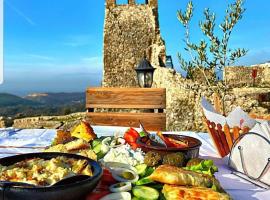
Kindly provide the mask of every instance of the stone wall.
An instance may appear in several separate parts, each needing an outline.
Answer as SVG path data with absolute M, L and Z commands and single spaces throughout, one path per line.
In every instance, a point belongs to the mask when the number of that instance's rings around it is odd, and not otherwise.
M 239 87 L 246 86 L 252 86 L 253 84 L 253 80 L 251 74 L 252 74 L 252 70 L 255 69 L 257 70 L 257 76 L 255 80 L 255 85 L 261 87 L 270 87 L 270 63 L 266 63 L 268 64 L 255 65 L 248 67 L 226 67 L 223 74 L 223 78 L 227 80 L 228 85 L 233 86 Z
M 160 35 L 158 16 L 158 9 L 157 0 L 149 0 L 148 4 L 136 5 L 135 0 L 129 0 L 127 5 L 116 5 L 116 0 L 107 0 L 106 4 L 104 32 L 104 66 L 103 87 L 137 87 L 136 75 L 134 69 L 142 58 L 146 50 L 147 56 L 151 63 L 156 69 L 154 76 L 154 82 L 153 87 L 163 88 L 167 88 L 167 107 L 166 111 L 167 117 L 167 130 L 196 130 L 201 131 L 205 129 L 202 119 L 203 115 L 200 103 L 202 96 L 206 97 L 210 102 L 213 98 L 213 92 L 205 83 L 201 78 L 203 76 L 196 77 L 198 82 L 194 82 L 184 78 L 174 70 L 161 67 L 166 55 L 165 50 L 165 44 Z M 251 95 L 240 88 L 236 90 L 231 89 L 228 93 L 225 98 L 226 111 L 227 113 L 237 106 L 241 106 L 245 111 L 260 114 L 264 114 L 269 113 L 269 109 L 260 104 L 256 95 Z M 228 67 L 225 71 L 228 83 L 233 87 L 241 87 L 247 84 L 252 85 L 251 72 L 251 68 L 236 67 L 232 68 Z M 263 66 L 257 67 L 258 71 L 257 84 L 266 86 L 270 81 L 270 73 L 269 66 Z
M 134 0 L 129 0 L 127 5 L 116 5 L 116 0 L 107 0 L 106 4 L 104 32 L 104 66 L 103 87 L 131 87 L 137 86 L 136 74 L 134 69 L 143 57 L 145 52 L 148 58 L 153 65 L 159 66 L 161 61 L 165 62 L 165 46 L 160 34 L 158 18 L 158 13 L 157 0 L 152 0 L 148 1 L 148 4 L 143 4 L 137 5 Z
M 208 99 L 213 104 L 213 92 L 208 86 L 198 82 L 194 82 L 190 80 L 184 78 L 178 73 L 173 70 L 169 69 L 163 68 L 158 67 L 154 75 L 154 87 L 165 88 L 167 89 L 167 107 L 166 111 L 167 117 L 167 130 L 188 130 L 205 131 L 205 127 L 203 121 L 203 113 L 201 107 L 201 98 L 204 97 Z M 270 88 L 235 88 L 229 90 L 225 97 L 225 103 L 226 113 L 228 113 L 238 106 L 239 106 L 245 111 L 249 113 L 255 113 L 258 115 L 265 115 L 270 114 L 270 109 L 266 106 L 259 102 L 258 98 L 258 94 L 270 92 Z
M 32 129 L 34 128 L 38 129 L 42 128 L 51 129 L 60 129 L 58 128 L 68 129 L 81 120 L 85 119 L 86 113 L 84 112 L 80 113 L 74 113 L 69 115 L 61 116 L 49 116 L 31 117 L 19 119 L 15 119 L 13 125 L 11 125 L 15 128 L 24 129 L 24 128 L 28 128 Z

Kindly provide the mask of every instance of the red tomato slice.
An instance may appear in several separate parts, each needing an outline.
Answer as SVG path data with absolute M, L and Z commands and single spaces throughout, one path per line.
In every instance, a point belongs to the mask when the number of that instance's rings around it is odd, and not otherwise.
M 129 128 L 125 133 L 124 135 L 124 139 L 125 139 L 127 143 L 131 143 L 136 142 L 136 141 L 140 136 L 138 132 L 134 129 L 133 128 Z
M 93 192 L 89 194 L 86 198 L 86 200 L 98 200 L 110 193 L 109 191 L 104 191 L 100 192 Z
M 112 184 L 116 183 L 116 181 L 113 177 L 109 170 L 105 169 L 103 170 L 103 174 L 101 178 L 101 184 L 106 185 Z
M 139 146 L 137 143 L 133 142 L 134 143 L 129 143 L 129 144 L 133 150 L 135 150 L 140 147 Z

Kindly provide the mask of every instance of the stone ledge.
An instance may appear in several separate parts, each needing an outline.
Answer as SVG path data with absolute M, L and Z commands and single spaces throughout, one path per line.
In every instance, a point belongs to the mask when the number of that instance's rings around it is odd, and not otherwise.
M 85 118 L 85 112 L 80 112 L 82 113 L 74 113 L 69 115 L 61 116 L 49 116 L 31 117 L 19 119 L 15 119 L 13 125 L 14 128 L 36 128 L 41 129 L 39 128 L 53 129 L 66 128 L 74 123 L 76 123 L 81 120 Z

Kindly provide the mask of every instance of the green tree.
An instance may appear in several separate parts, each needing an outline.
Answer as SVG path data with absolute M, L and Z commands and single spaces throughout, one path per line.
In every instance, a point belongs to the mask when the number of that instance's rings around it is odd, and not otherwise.
M 190 60 L 187 62 L 179 52 L 178 56 L 181 67 L 187 72 L 187 78 L 193 79 L 195 72 L 197 68 L 203 75 L 209 87 L 222 98 L 223 106 L 223 113 L 224 111 L 224 97 L 228 88 L 227 87 L 226 78 L 222 81 L 218 81 L 216 74 L 217 71 L 222 71 L 227 66 L 231 66 L 241 57 L 246 55 L 248 51 L 246 49 L 240 48 L 233 49 L 229 48 L 229 40 L 233 30 L 245 12 L 245 8 L 243 8 L 243 0 L 237 0 L 228 6 L 223 22 L 219 26 L 219 30 L 216 29 L 216 17 L 215 13 L 210 12 L 210 8 L 206 8 L 204 12 L 204 19 L 198 23 L 202 32 L 205 37 L 199 42 L 197 44 L 190 41 L 190 24 L 194 11 L 194 7 L 192 1 L 189 2 L 185 11 L 179 10 L 177 14 L 178 19 L 185 29 L 185 49 L 190 56 Z M 223 34 L 218 34 L 220 30 Z

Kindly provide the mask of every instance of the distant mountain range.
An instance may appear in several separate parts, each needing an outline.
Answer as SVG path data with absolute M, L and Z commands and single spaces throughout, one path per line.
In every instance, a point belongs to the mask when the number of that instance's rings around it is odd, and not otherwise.
M 78 93 L 36 93 L 30 94 L 24 97 L 24 99 L 29 100 L 43 104 L 48 105 L 57 105 L 74 104 L 81 103 L 85 102 L 85 93 L 81 93 L 77 92 Z
M 16 118 L 32 116 L 49 115 L 62 115 L 71 113 L 76 112 L 80 112 L 85 110 L 85 93 L 81 93 L 77 92 L 78 93 L 36 93 L 30 94 L 24 97 L 20 97 L 12 94 L 4 93 L 0 93 L 0 116 Z
M 41 103 L 30 100 L 22 98 L 18 96 L 6 93 L 0 93 L 0 109 L 1 107 L 14 106 L 19 106 L 17 105 L 26 106 L 39 106 L 40 104 Z

